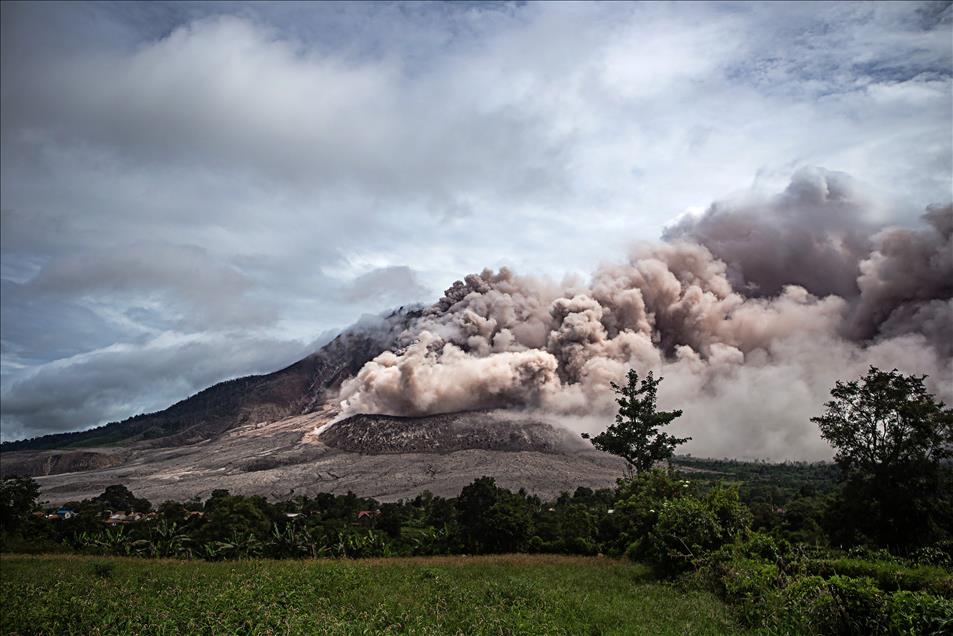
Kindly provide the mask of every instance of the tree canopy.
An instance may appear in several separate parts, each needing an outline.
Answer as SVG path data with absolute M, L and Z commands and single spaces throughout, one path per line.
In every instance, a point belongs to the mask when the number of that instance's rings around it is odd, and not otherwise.
M 953 410 L 945 409 L 943 402 L 936 402 L 923 385 L 926 376 L 904 375 L 895 369 L 887 372 L 872 366 L 866 376 L 859 381 L 837 382 L 831 392 L 833 399 L 826 403 L 827 413 L 811 420 L 819 425 L 822 436 L 836 449 L 835 460 L 846 472 L 859 471 L 873 474 L 889 471 L 899 465 L 925 462 L 933 465 L 953 456 Z
M 593 445 L 600 450 L 622 457 L 637 474 L 651 468 L 657 462 L 671 458 L 677 446 L 689 441 L 691 437 L 679 438 L 659 430 L 682 415 L 682 410 L 666 411 L 657 411 L 657 389 L 663 378 L 655 379 L 650 371 L 640 382 L 638 373 L 631 368 L 627 375 L 627 384 L 621 385 L 612 382 L 611 387 L 617 395 L 616 401 L 619 407 L 615 420 L 603 433 L 591 438 Z M 583 438 L 590 439 L 590 435 L 583 433 Z
M 953 500 L 950 493 L 951 471 L 946 462 L 953 454 L 953 412 L 927 392 L 924 383 L 925 376 L 905 375 L 896 370 L 886 371 L 871 366 L 867 375 L 859 380 L 836 382 L 823 415 L 811 419 L 819 426 L 822 436 L 835 448 L 835 461 L 842 471 L 845 484 L 831 509 L 832 539 L 848 544 L 871 543 L 902 551 L 950 538 L 953 521 Z

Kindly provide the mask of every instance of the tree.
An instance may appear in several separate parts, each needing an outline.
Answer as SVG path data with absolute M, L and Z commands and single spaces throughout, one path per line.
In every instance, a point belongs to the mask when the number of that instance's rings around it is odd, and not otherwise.
M 137 498 L 126 486 L 119 484 L 107 486 L 103 493 L 92 500 L 98 502 L 106 508 L 115 512 L 122 511 L 132 511 L 145 513 L 151 511 L 151 504 L 147 499 L 141 498 Z
M 456 507 L 468 549 L 476 552 L 489 553 L 514 552 L 521 550 L 528 539 L 531 520 L 522 497 L 496 485 L 495 479 L 484 476 L 474 481 L 463 489 L 456 502 Z
M 682 411 L 657 411 L 657 389 L 663 378 L 654 379 L 651 372 L 640 382 L 638 374 L 634 369 L 627 373 L 627 385 L 619 385 L 612 381 L 611 387 L 618 396 L 615 401 L 620 406 L 613 425 L 590 440 L 596 448 L 623 458 L 637 474 L 651 468 L 656 462 L 669 459 L 677 446 L 689 441 L 690 437 L 678 438 L 658 430 L 682 415 Z M 590 439 L 589 434 L 583 433 L 582 438 Z
M 953 412 L 927 392 L 923 382 L 926 376 L 904 375 L 895 369 L 888 372 L 870 366 L 867 375 L 858 381 L 836 382 L 823 415 L 811 419 L 819 426 L 821 434 L 835 449 L 835 461 L 842 470 L 845 484 L 832 512 L 835 526 L 845 531 L 837 538 L 849 542 L 871 542 L 892 547 L 906 548 L 945 538 L 950 533 L 945 529 L 953 519 L 953 508 L 944 484 L 950 477 L 945 461 L 953 456 Z
M 0 483 L 0 530 L 5 531 L 16 530 L 38 506 L 37 501 L 39 494 L 39 486 L 31 477 L 7 476 Z
M 937 465 L 943 460 L 953 456 L 953 410 L 945 409 L 942 402 L 936 403 L 923 384 L 924 376 L 906 376 L 895 370 L 885 372 L 871 366 L 867 375 L 860 381 L 836 382 L 831 394 L 834 399 L 826 403 L 827 412 L 823 416 L 811 418 L 819 426 L 822 436 L 836 449 L 835 460 L 844 471 L 877 475 L 892 472 L 896 466 L 909 463 L 926 463 Z

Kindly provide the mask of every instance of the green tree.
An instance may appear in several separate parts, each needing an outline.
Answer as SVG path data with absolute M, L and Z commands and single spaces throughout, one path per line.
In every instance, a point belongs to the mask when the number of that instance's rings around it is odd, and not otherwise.
M 0 530 L 7 531 L 12 531 L 17 529 L 37 507 L 37 501 L 39 494 L 39 486 L 31 477 L 7 476 L 0 483 Z
M 145 513 L 151 510 L 151 504 L 147 499 L 141 498 L 137 498 L 126 486 L 119 484 L 107 486 L 103 493 L 92 500 L 101 503 L 105 508 L 115 512 L 122 511 L 128 512 L 132 511 Z
M 469 550 L 488 553 L 513 552 L 521 550 L 528 539 L 531 520 L 523 498 L 518 495 L 496 485 L 495 480 L 490 477 L 481 477 L 464 488 L 457 500 L 456 505 L 466 544 Z
M 866 376 L 857 381 L 836 382 L 823 415 L 811 419 L 819 426 L 821 434 L 835 449 L 835 461 L 842 470 L 845 484 L 832 509 L 831 521 L 837 540 L 849 542 L 870 542 L 903 549 L 948 537 L 953 515 L 953 503 L 948 492 L 949 468 L 943 464 L 953 455 L 953 412 L 927 392 L 923 382 L 926 376 L 904 375 L 895 369 L 888 372 L 871 366 Z
M 640 381 L 638 374 L 633 368 L 627 373 L 627 384 L 619 385 L 613 382 L 610 386 L 617 395 L 616 401 L 619 407 L 614 424 L 590 440 L 597 449 L 622 457 L 637 474 L 653 467 L 657 462 L 671 458 L 677 446 L 689 441 L 690 437 L 678 438 L 659 430 L 682 415 L 682 410 L 666 411 L 657 411 L 657 389 L 663 378 L 654 379 L 651 372 Z M 590 439 L 589 434 L 583 433 L 582 438 Z

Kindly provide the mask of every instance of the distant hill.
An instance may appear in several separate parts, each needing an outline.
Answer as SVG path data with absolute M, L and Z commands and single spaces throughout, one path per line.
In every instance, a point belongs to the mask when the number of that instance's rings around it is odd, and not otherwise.
M 352 330 L 341 334 L 319 351 L 283 369 L 269 374 L 248 376 L 221 382 L 159 412 L 144 414 L 84 431 L 55 434 L 0 444 L 0 452 L 31 450 L 74 449 L 109 446 L 134 442 L 144 442 L 153 447 L 169 447 L 211 439 L 236 426 L 312 412 L 323 404 L 328 389 L 338 385 L 342 379 L 357 372 L 363 364 L 381 352 L 386 346 L 381 333 L 370 331 Z

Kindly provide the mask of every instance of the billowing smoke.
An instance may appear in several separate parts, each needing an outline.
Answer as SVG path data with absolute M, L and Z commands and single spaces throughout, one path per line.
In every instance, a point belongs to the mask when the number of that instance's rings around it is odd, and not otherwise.
M 542 411 L 578 430 L 601 430 L 615 406 L 608 383 L 620 380 L 629 368 L 663 375 L 660 406 L 682 408 L 685 414 L 674 428 L 695 438 L 684 450 L 706 455 L 817 459 L 831 454 L 808 418 L 820 411 L 835 380 L 861 376 L 870 365 L 929 375 L 929 388 L 949 402 L 953 396 L 953 206 L 929 208 L 924 229 L 877 229 L 867 222 L 868 205 L 848 176 L 813 169 L 796 174 L 787 190 L 773 199 L 715 204 L 701 217 L 683 219 L 667 233 L 665 243 L 636 250 L 627 263 L 600 267 L 587 285 L 571 279 L 561 283 L 519 276 L 506 269 L 471 275 L 453 285 L 438 302 L 413 319 L 392 350 L 377 356 L 341 387 L 342 412 L 417 415 L 480 408 L 517 408 Z

